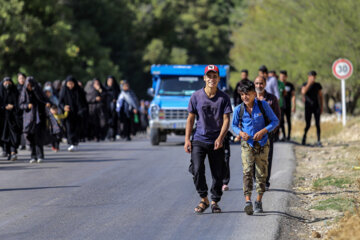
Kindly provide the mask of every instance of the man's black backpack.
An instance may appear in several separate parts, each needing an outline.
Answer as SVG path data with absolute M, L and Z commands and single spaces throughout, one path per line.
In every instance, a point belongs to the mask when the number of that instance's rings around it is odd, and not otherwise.
M 268 118 L 262 104 L 262 101 L 258 100 L 257 102 L 260 110 L 264 118 L 265 126 L 267 126 L 270 122 L 269 118 Z M 245 109 L 245 105 L 243 101 L 240 106 L 239 120 L 240 124 L 240 128 L 242 132 L 242 119 Z M 274 135 L 273 131 L 269 132 L 268 131 L 268 136 L 271 137 Z

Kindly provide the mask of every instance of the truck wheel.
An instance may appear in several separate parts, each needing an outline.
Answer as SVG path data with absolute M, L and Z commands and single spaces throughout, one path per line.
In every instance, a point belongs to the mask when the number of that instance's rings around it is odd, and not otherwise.
M 151 128 L 150 131 L 150 136 L 151 144 L 154 145 L 159 145 L 160 139 L 160 137 L 159 130 L 155 128 Z
M 166 133 L 162 133 L 160 136 L 160 142 L 166 142 L 167 140 L 167 134 Z

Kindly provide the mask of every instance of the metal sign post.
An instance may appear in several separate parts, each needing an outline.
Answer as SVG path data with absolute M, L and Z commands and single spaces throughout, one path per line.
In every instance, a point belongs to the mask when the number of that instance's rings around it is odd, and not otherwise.
M 342 122 L 344 127 L 346 124 L 346 95 L 345 91 L 346 89 L 345 84 L 345 80 L 349 78 L 352 75 L 353 71 L 353 66 L 351 62 L 349 60 L 345 59 L 338 59 L 333 63 L 332 67 L 332 71 L 334 76 L 340 80 L 341 80 L 341 85 L 342 105 Z

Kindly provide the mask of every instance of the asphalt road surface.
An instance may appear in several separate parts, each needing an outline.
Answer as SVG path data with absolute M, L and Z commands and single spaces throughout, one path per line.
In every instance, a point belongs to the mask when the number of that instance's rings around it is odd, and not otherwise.
M 29 151 L 20 151 L 18 162 L 10 163 L 4 159 L 0 159 L 0 240 L 20 239 L 119 239 L 123 240 L 132 239 L 138 240 L 193 239 L 199 240 L 206 239 L 255 239 L 276 239 L 278 235 L 280 218 L 287 215 L 285 211 L 293 169 L 295 164 L 291 144 L 275 144 L 274 159 L 271 190 L 264 195 L 263 205 L 265 213 L 251 216 L 247 216 L 243 211 L 244 203 L 242 188 L 242 172 L 239 145 L 231 145 L 231 172 L 230 191 L 224 193 L 220 206 L 224 212 L 220 214 L 212 214 L 210 208 L 202 215 L 193 214 L 193 209 L 200 202 L 188 170 L 189 155 L 184 152 L 182 144 L 183 137 L 169 137 L 167 142 L 155 147 L 150 145 L 149 140 L 144 136 L 135 138 L 132 142 L 117 142 L 87 143 L 81 144 L 78 152 L 72 153 L 66 152 L 66 146 L 62 144 L 60 153 L 52 153 L 50 149 L 46 148 L 44 164 L 28 164 Z M 211 180 L 207 163 L 208 186 Z

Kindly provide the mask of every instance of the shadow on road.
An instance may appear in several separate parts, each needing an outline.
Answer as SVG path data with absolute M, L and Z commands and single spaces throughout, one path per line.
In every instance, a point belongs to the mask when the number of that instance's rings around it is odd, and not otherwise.
M 285 189 L 269 189 L 268 192 L 283 192 L 292 194 L 297 195 L 312 195 L 316 196 L 323 195 L 333 195 L 341 193 L 357 193 L 360 191 L 343 190 L 344 191 L 330 192 L 297 192 Z
M 38 187 L 22 188 L 12 188 L 0 189 L 0 192 L 9 191 L 20 191 L 35 190 L 50 189 L 67 188 L 77 188 L 81 186 L 50 186 L 48 187 Z
M 111 162 L 124 161 L 128 161 L 139 160 L 137 159 L 130 158 L 126 159 L 100 159 L 96 160 L 80 159 L 80 158 L 75 160 L 73 159 L 50 159 L 45 163 L 53 163 L 57 162 L 72 163 L 90 163 L 107 162 Z
M 306 223 L 314 223 L 326 220 L 332 219 L 331 217 L 319 218 L 310 219 L 306 219 L 302 217 L 292 215 L 288 213 L 277 211 L 264 211 L 264 213 L 260 215 L 252 215 L 255 216 L 266 216 L 277 215 L 288 218 L 298 220 L 299 222 Z
M 43 169 L 54 169 L 58 167 L 42 167 L 26 166 L 0 166 L 0 170 L 26 170 Z

